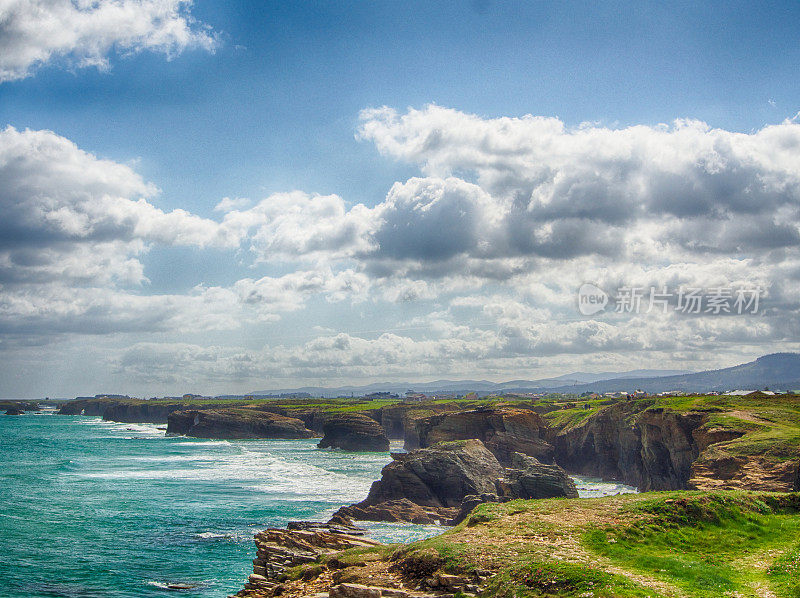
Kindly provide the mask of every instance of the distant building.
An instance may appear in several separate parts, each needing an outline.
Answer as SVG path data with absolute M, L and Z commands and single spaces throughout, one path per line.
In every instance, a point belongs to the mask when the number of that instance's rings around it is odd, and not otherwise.
M 400 399 L 399 395 L 391 392 L 382 391 L 380 392 L 375 392 L 367 394 L 363 397 L 366 399 L 373 400 L 385 400 Z
M 428 396 L 423 393 L 418 393 L 412 390 L 408 390 L 405 394 L 404 401 L 407 402 L 421 402 L 427 400 Z

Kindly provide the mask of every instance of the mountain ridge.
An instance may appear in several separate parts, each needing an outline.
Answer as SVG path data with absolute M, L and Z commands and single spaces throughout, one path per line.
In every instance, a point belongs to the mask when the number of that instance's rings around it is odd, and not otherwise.
M 640 389 L 650 393 L 673 391 L 696 392 L 724 391 L 738 388 L 753 389 L 773 387 L 785 390 L 800 387 L 800 353 L 783 352 L 764 355 L 753 361 L 725 368 L 695 372 L 683 370 L 655 370 L 641 369 L 622 372 L 605 372 L 597 373 L 577 372 L 536 380 L 517 379 L 499 383 L 486 380 L 449 380 L 443 379 L 427 382 L 383 382 L 364 385 L 351 385 L 336 387 L 308 386 L 290 389 L 255 391 L 248 394 L 254 396 L 307 393 L 313 396 L 330 397 L 368 394 L 378 392 L 390 392 L 402 394 L 409 390 L 430 394 L 447 394 L 473 392 L 484 395 L 495 392 L 557 392 L 566 393 L 630 391 Z

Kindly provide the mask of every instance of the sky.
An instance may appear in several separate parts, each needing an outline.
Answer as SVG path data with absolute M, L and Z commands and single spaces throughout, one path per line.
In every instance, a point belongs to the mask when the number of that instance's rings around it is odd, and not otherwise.
M 700 370 L 734 365 L 768 353 L 800 349 L 800 134 L 798 78 L 800 7 L 797 3 L 693 2 L 232 2 L 172 0 L 3 0 L 0 8 L 0 397 L 34 398 L 119 393 L 145 397 L 195 393 L 210 395 L 292 387 L 441 379 L 534 379 L 577 371 L 600 372 L 647 368 Z

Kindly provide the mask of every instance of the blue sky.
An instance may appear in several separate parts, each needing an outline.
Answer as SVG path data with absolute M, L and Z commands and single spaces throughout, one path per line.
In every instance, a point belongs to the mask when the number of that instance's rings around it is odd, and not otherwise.
M 181 348 L 187 356 L 208 352 L 219 367 L 195 392 L 233 392 L 314 382 L 462 376 L 502 379 L 560 374 L 570 369 L 596 370 L 660 365 L 692 369 L 732 363 L 797 342 L 780 320 L 714 323 L 662 322 L 663 330 L 689 326 L 670 347 L 652 338 L 630 341 L 632 321 L 598 320 L 592 333 L 560 348 L 508 317 L 529 318 L 586 326 L 559 296 L 586 274 L 611 284 L 640 276 L 643 283 L 754 284 L 772 281 L 774 267 L 794 269 L 795 165 L 789 157 L 764 166 L 768 152 L 735 135 L 755 136 L 766 127 L 784 127 L 791 137 L 799 107 L 797 81 L 799 8 L 796 3 L 517 2 L 173 2 L 168 21 L 185 29 L 185 36 L 166 40 L 143 31 L 152 7 L 146 0 L 120 0 L 140 9 L 142 21 L 82 32 L 62 45 L 25 33 L 31 5 L 61 10 L 63 2 L 16 1 L 8 8 L 15 16 L 0 28 L 0 47 L 9 57 L 47 51 L 46 59 L 0 63 L 10 74 L 0 84 L 0 127 L 52 133 L 91 158 L 122 165 L 159 192 L 119 191 L 131 203 L 142 197 L 163 215 L 179 210 L 205 221 L 209 235 L 227 212 L 215 208 L 223 198 L 248 198 L 252 208 L 276 194 L 294 191 L 339 197 L 346 214 L 338 224 L 296 199 L 285 204 L 325 230 L 341 225 L 372 245 L 326 243 L 325 250 L 285 249 L 285 239 L 263 222 L 217 242 L 124 231 L 111 249 L 83 231 L 80 243 L 54 257 L 8 258 L 15 283 L 5 283 L 5 350 L 14 352 L 0 394 L 29 396 L 101 392 L 101 388 L 141 394 L 184 391 L 197 376 L 141 375 L 149 363 Z M 493 254 L 452 243 L 439 247 L 438 235 L 465 224 L 452 215 L 507 209 L 512 197 L 531 193 L 531 184 L 503 186 L 494 179 L 514 168 L 497 162 L 517 151 L 509 148 L 479 164 L 463 157 L 472 138 L 453 137 L 451 150 L 400 148 L 407 136 L 454 127 L 497 127 L 498 140 L 508 133 L 501 118 L 556 117 L 569 132 L 585 126 L 636 156 L 645 178 L 681 169 L 663 166 L 651 148 L 660 123 L 692 118 L 726 134 L 732 153 L 704 172 L 716 176 L 693 205 L 716 193 L 721 201 L 752 185 L 737 176 L 756 162 L 755 181 L 779 171 L 780 181 L 763 196 L 746 198 L 764 209 L 714 208 L 715 220 L 758 212 L 764 226 L 747 234 L 757 241 L 730 244 L 728 229 L 719 233 L 716 252 L 687 243 L 644 256 L 637 247 L 565 249 L 573 236 L 592 236 L 607 223 L 609 239 L 629 233 L 658 240 L 659 207 L 631 224 L 591 212 L 540 233 L 549 239 L 562 229 L 566 240 Z M 201 326 L 160 322 L 151 329 L 105 317 L 125 297 L 188 297 L 202 287 L 232 290 L 238 281 L 314 272 L 321 268 L 339 281 L 297 299 L 302 309 L 281 307 L 260 319 L 230 310 L 230 322 Z M 383 330 L 401 337 L 363 351 L 386 350 L 385 369 L 366 367 L 353 346 L 331 361 L 324 373 L 275 359 L 273 352 L 303 350 L 302 363 L 313 363 L 311 341 L 376 342 Z M 420 176 L 449 199 L 430 232 L 386 198 L 394 183 L 408 184 Z M 23 273 L 27 262 L 63 264 L 88 252 L 96 261 L 88 278 L 50 271 L 46 282 Z M 56 308 L 49 299 L 73 288 L 87 293 L 101 287 L 118 293 L 108 306 Z M 414 253 L 376 228 L 389 209 L 431 253 Z M 46 188 L 27 189 L 0 199 L 23 215 L 39 214 L 31 198 L 48 196 Z M 574 172 L 583 156 L 578 150 L 556 163 L 532 156 L 525 169 L 545 165 L 552 172 Z M 105 359 L 95 371 L 57 357 L 100 348 Z M 775 318 L 792 318 L 791 288 L 773 289 Z M 453 355 L 421 372 L 414 364 L 445 340 Z M 120 258 L 140 263 L 144 277 L 124 281 L 109 263 Z M 631 141 L 619 133 L 637 125 L 647 127 L 654 139 Z M 567 214 L 580 200 L 552 196 L 544 203 Z M 501 336 L 510 328 L 526 339 L 524 349 L 505 338 L 485 339 L 486 330 Z M 244 355 L 259 366 L 244 371 L 230 366 L 230 354 Z M 483 267 L 501 270 L 515 260 L 516 273 L 498 277 L 475 274 Z M 706 345 L 730 337 L 731 344 L 712 359 L 703 352 Z M 351 281 L 341 282 L 341 272 L 351 272 L 363 286 L 354 298 Z M 370 116 L 362 111 L 387 106 L 395 117 Z M 80 312 L 80 323 L 65 324 L 58 319 L 71 310 Z M 421 123 L 393 126 L 416 110 Z M 688 220 L 682 230 L 708 230 L 702 222 Z M 706 272 L 724 272 L 725 280 L 703 282 Z M 566 269 L 577 274 L 569 282 L 551 278 Z M 590 201 L 608 208 L 616 192 Z M 55 367 L 66 371 L 59 382 L 46 379 Z M 9 190 L 13 185 L 15 173 L 0 173 Z M 647 206 L 652 198 L 643 194 L 630 205 Z M 451 176 L 476 188 L 441 182 Z M 516 137 L 532 134 L 518 121 Z M 80 13 L 64 27 L 80 28 Z M 452 112 L 449 116 L 431 112 L 430 105 Z M 62 200 L 72 210 L 79 194 Z M 362 218 L 358 206 L 378 211 Z M 37 305 L 17 312 L 23 299 Z M 764 242 L 784 235 L 782 246 Z

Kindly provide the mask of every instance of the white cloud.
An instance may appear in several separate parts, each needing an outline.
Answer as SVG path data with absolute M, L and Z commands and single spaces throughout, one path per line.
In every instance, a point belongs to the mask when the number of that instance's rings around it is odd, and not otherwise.
M 312 271 L 296 271 L 280 277 L 263 277 L 257 280 L 248 278 L 237 281 L 233 288 L 242 303 L 255 309 L 262 319 L 274 320 L 278 317 L 276 312 L 296 311 L 304 307 L 306 298 L 317 295 L 322 296 L 333 302 L 348 299 L 352 301 L 365 300 L 369 287 L 369 280 L 367 276 L 348 270 L 333 273 L 329 268 Z
M 388 109 L 364 112 L 361 133 L 387 155 L 419 165 L 422 176 L 395 183 L 375 206 L 348 204 L 343 197 L 295 191 L 275 194 L 256 202 L 226 198 L 217 205 L 218 221 L 179 210 L 166 212 L 153 205 L 159 191 L 129 167 L 88 154 L 52 132 L 4 130 L 0 135 L 0 204 L 6 216 L 0 226 L 0 328 L 18 339 L 49 333 L 159 335 L 158 342 L 132 343 L 136 349 L 109 351 L 109 358 L 121 377 L 162 382 L 274 380 L 337 383 L 374 378 L 474 377 L 476 370 L 499 379 L 547 375 L 572 369 L 631 369 L 637 367 L 686 367 L 679 359 L 697 360 L 698 368 L 727 365 L 768 351 L 796 348 L 800 332 L 800 124 L 785 122 L 747 135 L 720 130 L 692 121 L 614 129 L 590 123 L 571 129 L 556 119 L 536 117 L 489 119 L 436 107 L 400 114 Z M 611 291 L 620 287 L 760 287 L 765 290 L 761 315 L 743 317 L 682 316 L 675 313 L 581 317 L 576 308 L 576 289 L 586 281 Z M 251 258 L 259 274 L 208 283 L 182 294 L 148 294 L 121 290 L 147 279 L 141 256 L 152 246 L 249 248 L 237 255 Z M 239 330 L 201 346 L 191 332 Z M 371 338 L 351 309 L 354 303 L 370 318 Z M 262 338 L 280 338 L 257 350 L 251 347 Z
M 710 128 L 702 122 L 679 120 L 671 126 L 637 126 L 614 130 L 591 124 L 569 130 L 558 118 L 533 117 L 488 119 L 435 106 L 400 114 L 389 108 L 363 111 L 359 137 L 373 141 L 381 153 L 419 165 L 424 173 L 437 179 L 455 175 L 474 182 L 493 201 L 492 218 L 479 223 L 485 239 L 498 255 L 531 255 L 554 259 L 590 255 L 623 257 L 644 233 L 676 251 L 685 250 L 697 255 L 713 252 L 744 252 L 800 245 L 800 151 L 800 125 L 790 122 L 769 126 L 750 135 Z M 477 244 L 465 251 L 475 257 L 485 252 Z M 501 234 L 493 237 L 498 217 L 502 220 Z
M 57 281 L 138 283 L 146 280 L 138 257 L 149 244 L 198 246 L 238 246 L 239 238 L 215 221 L 202 218 L 180 209 L 165 213 L 149 202 L 159 191 L 128 166 L 99 158 L 78 148 L 74 143 L 50 131 L 17 130 L 9 126 L 0 132 L 0 207 L 3 217 L 0 227 L 0 283 Z
M 348 210 L 343 199 L 335 195 L 324 196 L 296 191 L 270 195 L 248 210 L 227 209 L 223 222 L 224 229 L 237 236 L 249 236 L 253 250 L 262 262 L 299 259 L 328 260 L 345 258 L 356 253 L 371 250 L 372 244 L 369 238 L 372 216 L 370 210 L 360 204 Z
M 0 5 L 0 82 L 28 77 L 41 65 L 60 59 L 77 67 L 94 67 L 105 69 L 109 67 L 109 57 L 113 52 L 128 54 L 148 50 L 163 53 L 169 58 L 193 46 L 212 51 L 219 43 L 209 27 L 196 22 L 190 15 L 192 0 L 5 0 Z

